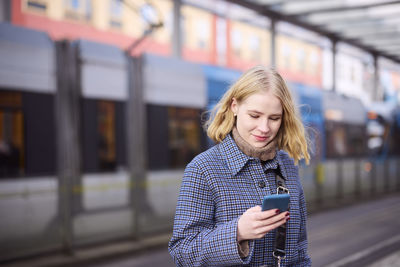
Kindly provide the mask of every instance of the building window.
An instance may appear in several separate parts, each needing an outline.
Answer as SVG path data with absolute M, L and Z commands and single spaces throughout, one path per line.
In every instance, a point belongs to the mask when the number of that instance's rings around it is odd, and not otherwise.
M 210 36 L 209 25 L 207 21 L 203 19 L 200 19 L 196 21 L 196 26 L 197 40 L 196 44 L 198 49 L 199 48 L 202 49 L 206 49 L 207 47 L 208 36 Z
M 30 0 L 26 1 L 26 6 L 28 10 L 36 12 L 40 12 L 42 13 L 46 12 L 47 6 L 47 5 L 46 1 L 40 0 Z
M 286 43 L 285 42 L 282 46 L 282 50 L 283 64 L 285 69 L 289 70 L 291 66 L 290 62 L 291 60 L 291 50 L 290 46 Z
M 91 0 L 65 0 L 64 2 L 66 7 L 65 12 L 65 16 L 66 18 L 80 21 L 90 21 L 92 16 L 92 11 Z
M 232 45 L 234 54 L 238 57 L 241 57 L 242 41 L 242 34 L 239 30 L 235 29 L 232 32 Z
M 261 59 L 261 53 L 260 48 L 261 50 L 260 43 L 260 39 L 258 36 L 252 35 L 249 39 L 249 43 L 251 54 L 251 59 L 257 61 Z
M 313 52 L 312 50 L 310 57 L 311 73 L 313 75 L 318 75 L 319 67 L 319 58 L 318 53 L 314 50 Z
M 111 0 L 110 3 L 110 26 L 114 28 L 121 28 L 122 26 L 122 22 L 123 6 L 122 1 L 118 0 Z
M 302 72 L 304 72 L 306 68 L 306 56 L 305 52 L 303 48 L 299 48 L 297 52 L 297 71 Z

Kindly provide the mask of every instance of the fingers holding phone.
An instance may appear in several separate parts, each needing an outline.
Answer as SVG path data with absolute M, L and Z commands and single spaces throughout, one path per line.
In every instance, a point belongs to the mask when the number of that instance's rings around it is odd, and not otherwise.
M 245 213 L 239 218 L 237 232 L 237 241 L 240 242 L 244 240 L 258 239 L 261 238 L 270 231 L 278 227 L 283 224 L 288 220 L 289 216 L 289 212 L 284 212 L 280 213 L 276 208 L 263 211 L 260 206 L 255 206 L 243 212 Z

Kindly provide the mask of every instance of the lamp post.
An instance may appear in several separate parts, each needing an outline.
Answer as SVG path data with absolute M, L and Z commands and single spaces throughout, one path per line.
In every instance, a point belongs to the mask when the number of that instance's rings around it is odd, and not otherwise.
M 130 44 L 126 50 L 127 54 L 130 54 L 133 49 L 134 49 L 141 43 L 155 30 L 163 26 L 164 24 L 161 18 L 160 12 L 150 3 L 146 3 L 140 6 L 141 7 L 135 6 L 129 1 L 125 0 L 119 0 L 129 8 L 140 15 L 145 21 L 148 25 L 148 28 L 144 31 L 142 36 L 134 41 L 132 44 Z

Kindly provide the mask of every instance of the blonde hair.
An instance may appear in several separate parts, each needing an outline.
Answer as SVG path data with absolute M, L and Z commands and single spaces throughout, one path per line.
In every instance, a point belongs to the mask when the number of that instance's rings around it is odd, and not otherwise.
M 263 66 L 256 66 L 245 72 L 229 89 L 223 96 L 214 108 L 208 120 L 205 124 L 207 130 L 207 134 L 215 143 L 220 143 L 232 130 L 235 124 L 235 118 L 231 108 L 232 99 L 235 98 L 239 103 L 251 95 L 258 92 L 271 90 L 274 95 L 279 98 L 283 109 L 283 119 L 280 128 L 276 137 L 278 148 L 284 150 L 294 159 L 295 163 L 304 158 L 308 165 L 310 158 L 308 150 L 308 142 L 305 130 L 300 118 L 298 111 L 295 107 L 293 99 L 287 86 L 283 79 L 277 71 Z

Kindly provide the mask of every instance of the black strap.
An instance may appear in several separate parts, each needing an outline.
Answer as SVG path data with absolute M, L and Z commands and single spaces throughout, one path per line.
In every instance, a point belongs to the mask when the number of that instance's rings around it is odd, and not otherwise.
M 278 259 L 279 263 L 281 261 L 280 260 L 285 258 L 286 252 L 285 253 L 286 235 L 286 223 L 277 228 L 275 241 L 274 245 L 273 256 Z M 277 194 L 285 194 L 289 193 L 286 186 L 285 181 L 281 175 L 277 173 L 276 174 Z

